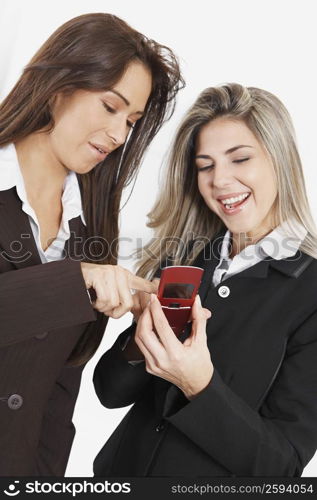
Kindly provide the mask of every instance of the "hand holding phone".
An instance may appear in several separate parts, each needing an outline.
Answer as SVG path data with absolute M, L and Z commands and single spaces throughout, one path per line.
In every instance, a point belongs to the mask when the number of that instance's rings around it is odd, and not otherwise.
M 198 291 L 204 271 L 202 268 L 191 266 L 167 266 L 162 271 L 158 292 L 158 298 L 161 304 L 163 312 L 167 318 L 172 329 L 178 337 L 183 332 L 190 317 L 191 309 Z

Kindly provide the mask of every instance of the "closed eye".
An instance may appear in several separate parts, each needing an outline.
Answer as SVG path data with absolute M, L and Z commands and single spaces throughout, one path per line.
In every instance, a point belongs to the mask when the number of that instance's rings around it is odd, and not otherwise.
M 214 169 L 214 165 L 210 165 L 202 167 L 197 167 L 197 171 L 200 172 L 208 171 L 212 169 L 213 167 Z
M 102 102 L 102 103 L 104 107 L 108 112 L 113 114 L 116 113 L 116 110 L 108 105 L 108 104 L 103 101 Z
M 233 160 L 233 163 L 242 163 L 247 161 L 251 158 L 247 157 L 244 157 L 246 158 L 236 159 L 238 160 Z
M 117 110 L 113 108 L 103 101 L 102 102 L 102 103 L 104 107 L 109 113 L 114 114 L 118 111 Z M 130 128 L 134 128 L 135 124 L 134 122 L 127 121 L 127 126 Z

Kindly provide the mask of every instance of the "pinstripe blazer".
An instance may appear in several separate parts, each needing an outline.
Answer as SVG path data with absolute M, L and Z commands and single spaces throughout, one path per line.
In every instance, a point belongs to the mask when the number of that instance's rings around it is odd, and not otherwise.
M 67 364 L 67 360 L 79 340 L 87 330 L 103 332 L 108 318 L 95 311 L 90 304 L 80 267 L 82 248 L 78 236 L 84 237 L 85 227 L 79 217 L 70 220 L 71 237 L 65 244 L 66 256 L 64 260 L 42 264 L 36 246 L 28 217 L 21 209 L 21 202 L 14 188 L 0 192 L 0 426 L 0 475 L 63 475 L 65 470 L 74 434 L 72 415 L 79 388 L 83 366 L 73 367 Z

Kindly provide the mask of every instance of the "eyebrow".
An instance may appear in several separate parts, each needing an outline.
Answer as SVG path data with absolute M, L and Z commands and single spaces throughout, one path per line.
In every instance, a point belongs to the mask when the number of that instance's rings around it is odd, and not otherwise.
M 114 89 L 109 89 L 108 91 L 113 93 L 115 94 L 122 99 L 127 106 L 130 106 L 130 102 L 119 92 Z M 137 114 L 142 116 L 145 113 L 141 111 L 138 111 L 132 114 Z
M 231 148 L 226 151 L 225 150 L 225 154 L 229 154 L 241 148 L 246 148 L 244 147 L 253 148 L 252 146 L 248 145 L 239 145 Z M 205 159 L 209 159 L 212 158 L 208 155 L 200 154 L 202 155 L 197 155 L 196 154 L 195 159 L 201 158 Z

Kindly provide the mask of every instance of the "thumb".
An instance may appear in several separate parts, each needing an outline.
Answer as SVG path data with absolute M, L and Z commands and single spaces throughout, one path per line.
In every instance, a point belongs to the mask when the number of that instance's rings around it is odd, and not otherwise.
M 194 303 L 192 309 L 192 316 L 193 320 L 192 327 L 192 334 L 196 339 L 196 340 L 200 339 L 205 341 L 206 337 L 206 321 L 211 315 L 210 311 L 206 309 L 202 308 L 200 299 L 199 295 L 197 295 Z
M 198 317 L 203 316 L 204 316 L 206 320 L 210 318 L 212 314 L 210 310 L 202 307 L 201 302 L 200 296 L 197 293 L 194 303 L 192 307 L 191 316 L 192 314 L 192 320 L 198 319 Z

